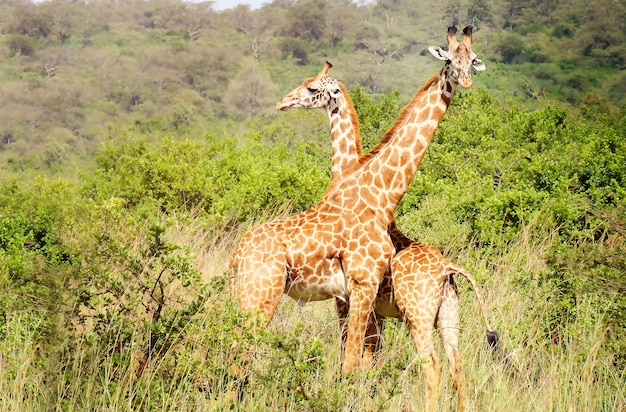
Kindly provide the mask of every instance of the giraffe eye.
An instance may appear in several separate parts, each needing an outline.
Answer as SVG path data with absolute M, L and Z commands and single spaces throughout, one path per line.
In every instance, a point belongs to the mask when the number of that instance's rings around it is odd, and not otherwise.
M 314 88 L 309 87 L 309 88 L 306 89 L 311 93 L 316 93 L 318 90 Z

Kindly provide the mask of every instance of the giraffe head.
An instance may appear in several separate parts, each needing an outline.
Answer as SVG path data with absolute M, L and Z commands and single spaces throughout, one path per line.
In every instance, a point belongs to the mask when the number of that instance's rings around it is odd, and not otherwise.
M 328 106 L 330 100 L 340 97 L 343 93 L 337 80 L 329 76 L 329 70 L 333 65 L 327 61 L 321 71 L 314 77 L 305 80 L 302 84 L 280 100 L 276 105 L 276 109 L 283 111 L 293 108 L 324 108 Z
M 456 38 L 457 28 L 453 26 L 448 28 L 447 43 L 448 41 L 448 50 L 446 51 L 437 46 L 429 47 L 429 51 L 437 58 L 441 60 L 445 60 L 449 78 L 450 80 L 455 82 L 466 88 L 470 87 L 472 83 L 472 78 L 471 67 L 479 71 L 485 70 L 485 65 L 482 60 L 478 59 L 472 49 L 472 26 L 468 26 L 463 29 L 464 36 L 462 42 L 458 42 Z

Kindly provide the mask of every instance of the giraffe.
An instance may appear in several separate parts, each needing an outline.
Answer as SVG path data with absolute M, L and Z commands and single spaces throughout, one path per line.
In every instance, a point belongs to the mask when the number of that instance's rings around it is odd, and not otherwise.
M 388 229 L 393 219 L 393 213 L 409 185 L 442 118 L 445 113 L 458 86 L 470 87 L 472 82 L 471 67 L 483 71 L 485 65 L 472 53 L 471 42 L 472 29 L 469 25 L 464 30 L 464 38 L 460 43 L 455 39 L 456 27 L 448 28 L 448 52 L 435 46 L 429 49 L 437 58 L 447 61 L 443 69 L 428 80 L 403 110 L 397 121 L 373 150 L 359 159 L 359 166 L 339 181 L 332 183 L 320 201 L 309 209 L 296 215 L 264 223 L 248 231 L 238 245 L 229 265 L 229 272 L 242 309 L 249 311 L 260 311 L 269 323 L 283 293 L 301 302 L 326 299 L 334 297 L 350 301 L 344 359 L 341 373 L 348 374 L 361 367 L 362 350 L 367 323 L 384 272 L 390 264 L 395 251 Z
M 474 288 L 487 328 L 487 339 L 493 347 L 497 341 L 497 334 L 489 325 L 479 287 L 471 275 L 463 268 L 445 259 L 437 248 L 410 240 L 394 225 L 388 229 L 397 253 L 392 262 L 391 267 L 385 272 L 374 306 L 377 321 L 383 317 L 393 317 L 406 321 L 414 339 L 415 347 L 423 358 L 433 363 L 424 367 L 424 373 L 427 378 L 428 398 L 436 398 L 439 380 L 440 366 L 432 345 L 431 328 L 436 325 L 448 358 L 453 385 L 457 389 L 459 409 L 463 411 L 465 403 L 464 372 L 458 348 L 458 334 L 460 327 L 459 301 L 453 275 L 458 273 L 467 278 Z M 362 155 L 358 122 L 353 104 L 343 84 L 329 76 L 330 63 L 326 62 L 325 66 L 315 77 L 307 79 L 299 86 L 280 100 L 276 106 L 277 110 L 325 108 L 331 124 L 332 158 L 332 181 L 340 179 L 342 173 L 357 163 Z M 379 350 L 379 340 L 370 338 L 379 335 L 370 323 L 366 340 L 366 353 Z M 337 309 L 343 331 L 342 316 L 348 313 L 348 303 L 336 298 Z
M 276 110 L 284 111 L 295 108 L 307 109 L 324 108 L 327 113 L 330 122 L 332 149 L 332 170 L 331 178 L 333 182 L 338 181 L 353 168 L 358 167 L 360 159 L 363 155 L 357 113 L 350 97 L 344 85 L 336 79 L 329 76 L 329 71 L 332 67 L 331 63 L 327 61 L 321 71 L 314 77 L 306 79 L 303 83 L 277 102 Z M 365 340 L 365 354 L 368 359 L 373 357 L 380 347 L 379 331 L 382 327 L 380 318 L 374 315 L 368 324 Z M 335 302 L 342 333 L 342 349 L 347 338 L 345 326 L 345 320 L 349 312 L 349 303 L 341 297 L 336 297 Z M 403 249 L 413 241 L 405 236 L 397 227 L 394 219 L 389 226 L 389 232 L 396 251 Z M 389 269 L 387 269 L 382 283 L 391 286 Z M 381 300 L 386 303 L 387 299 Z
M 422 360 L 427 361 L 420 366 L 426 378 L 427 388 L 428 410 L 434 410 L 437 402 L 441 370 L 441 366 L 432 339 L 432 327 L 436 326 L 448 360 L 453 386 L 457 391 L 459 411 L 464 411 L 466 400 L 463 365 L 458 348 L 458 339 L 460 327 L 459 303 L 456 285 L 453 275 L 458 273 L 468 280 L 473 287 L 486 326 L 488 343 L 493 350 L 497 350 L 499 337 L 488 321 L 483 299 L 478 285 L 473 276 L 462 267 L 445 259 L 437 248 L 414 241 L 410 246 L 397 253 L 391 264 L 392 295 L 383 295 L 388 299 L 394 299 L 400 312 L 388 314 L 405 321 L 413 339 L 414 345 Z

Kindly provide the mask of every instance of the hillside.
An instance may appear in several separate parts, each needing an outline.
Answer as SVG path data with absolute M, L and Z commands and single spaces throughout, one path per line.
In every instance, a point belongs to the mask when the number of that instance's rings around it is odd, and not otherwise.
M 533 107 L 546 98 L 610 111 L 626 103 L 624 5 L 617 1 L 603 1 L 592 7 L 580 0 L 535 5 L 532 1 L 517 2 L 449 1 L 443 10 L 437 2 L 383 1 L 377 3 L 325 2 L 320 0 L 276 1 L 256 11 L 243 6 L 217 13 L 211 9 L 211 2 L 185 4 L 176 0 L 63 2 L 54 0 L 35 5 L 25 1 L 0 1 L 0 170 L 22 174 L 34 169 L 53 174 L 73 173 L 89 160 L 102 141 L 116 140 L 129 133 L 198 138 L 206 132 L 236 134 L 250 128 L 240 121 L 254 118 L 252 124 L 263 124 L 265 116 L 274 116 L 273 103 L 303 78 L 316 72 L 327 58 L 335 64 L 334 74 L 350 88 L 359 87 L 369 94 L 384 94 L 397 89 L 405 100 L 438 66 L 425 52 L 429 45 L 443 45 L 440 33 L 451 23 L 476 25 L 476 51 L 490 68 L 476 82 L 507 103 Z

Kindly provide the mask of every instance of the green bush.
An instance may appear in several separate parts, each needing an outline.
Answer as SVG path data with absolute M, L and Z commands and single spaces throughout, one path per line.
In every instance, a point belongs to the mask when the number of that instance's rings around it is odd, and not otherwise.
M 16 55 L 29 56 L 34 55 L 36 48 L 36 40 L 28 36 L 15 34 L 9 37 L 6 41 L 8 47 L 10 51 L 10 54 L 12 57 Z
M 233 218 L 242 221 L 283 205 L 287 199 L 296 210 L 303 210 L 316 203 L 328 183 L 327 173 L 318 162 L 314 151 L 310 154 L 307 143 L 296 141 L 293 150 L 283 143 L 271 144 L 264 142 L 262 133 L 250 133 L 240 145 L 234 138 L 207 136 L 205 143 L 167 139 L 157 145 L 152 145 L 142 139 L 132 139 L 120 145 L 109 145 L 96 157 L 97 169 L 95 177 L 87 181 L 85 193 L 99 202 L 112 196 L 124 199 L 127 208 L 146 207 L 150 210 L 155 207 L 165 210 L 173 210 L 181 207 L 189 209 L 200 207 L 211 221 L 222 222 Z

